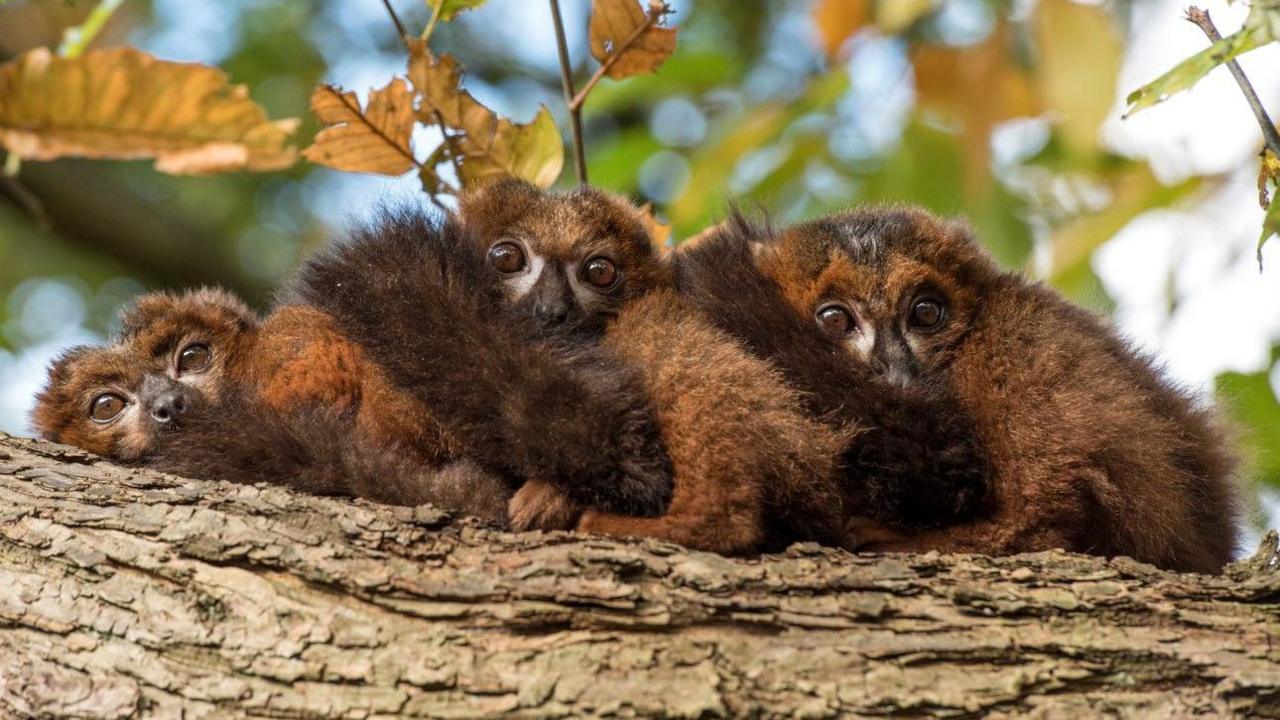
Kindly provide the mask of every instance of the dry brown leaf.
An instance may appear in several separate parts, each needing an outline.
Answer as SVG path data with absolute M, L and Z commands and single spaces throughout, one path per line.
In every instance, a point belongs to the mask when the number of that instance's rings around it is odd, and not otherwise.
M 813 25 L 817 33 L 820 46 L 828 56 L 833 58 L 838 56 L 846 41 L 864 27 L 871 23 L 871 0 L 820 0 L 813 6 L 812 17 Z
M 94 49 L 76 58 L 58 58 L 44 48 L 38 48 L 0 66 L 0 145 L 24 159 L 47 160 L 63 157 L 126 159 L 154 158 L 157 170 L 175 174 L 203 174 L 242 169 L 262 171 L 286 168 L 296 161 L 296 149 L 286 144 L 297 126 L 297 119 L 270 121 L 261 107 L 252 101 L 243 85 L 230 85 L 224 72 L 208 66 L 162 61 L 133 48 Z
M 466 186 L 492 177 L 506 175 L 522 179 L 542 187 L 549 187 L 558 178 L 563 166 L 564 156 L 563 141 L 548 109 L 544 105 L 530 124 L 520 124 L 504 119 L 499 120 L 493 133 L 486 135 L 467 133 L 454 141 L 462 152 L 461 179 Z
M 497 117 L 492 111 L 477 101 L 466 91 L 461 88 L 461 71 L 454 56 L 444 54 L 437 58 L 430 53 L 422 41 L 415 39 L 411 41 L 408 74 L 419 100 L 418 118 L 425 124 L 436 124 L 442 122 L 449 127 L 482 136 L 492 135 L 496 131 Z
M 593 57 L 607 67 L 605 75 L 617 79 L 653 72 L 675 51 L 677 31 L 673 28 L 660 27 L 656 24 L 667 11 L 664 2 L 650 2 L 647 14 L 634 0 L 595 0 L 590 20 L 589 31 L 590 46 Z
M 371 90 L 366 108 L 362 109 L 355 94 L 329 85 L 318 86 L 311 96 L 311 108 L 317 117 L 326 127 L 317 134 L 313 144 L 304 150 L 303 156 L 313 162 L 344 171 L 374 173 L 393 176 L 403 174 L 416 165 L 411 144 L 411 136 L 414 123 L 412 96 L 405 82 L 396 77 L 382 90 Z

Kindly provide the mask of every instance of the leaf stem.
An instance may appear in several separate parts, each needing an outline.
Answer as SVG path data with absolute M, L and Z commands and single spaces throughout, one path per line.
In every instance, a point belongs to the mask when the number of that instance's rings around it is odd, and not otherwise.
M 62 57 L 73 58 L 83 53 L 96 37 L 115 11 L 123 4 L 123 0 L 100 0 L 81 25 L 77 27 L 67 28 L 64 32 L 62 41 L 58 47 L 57 54 Z
M 444 0 L 426 0 L 432 11 L 430 19 L 421 36 L 423 43 L 426 44 L 430 38 L 439 21 L 444 2 Z
M 1267 146 L 1275 154 L 1280 157 L 1280 132 L 1267 113 L 1250 81 L 1237 61 L 1233 59 L 1225 63 L 1242 91 L 1260 126 Z M 1186 19 L 1200 28 L 1213 43 L 1221 41 L 1222 37 L 1211 19 L 1208 11 L 1192 5 L 1186 12 Z
M 382 3 L 394 25 L 398 36 L 406 50 L 410 50 L 408 39 L 408 35 L 405 28 L 394 9 L 389 0 L 382 0 Z
M 586 185 L 588 181 L 584 142 L 582 134 L 581 115 L 581 103 L 576 101 L 573 84 L 572 73 L 566 38 L 558 0 L 549 0 L 558 49 L 563 94 L 570 117 L 572 141 L 574 148 L 576 174 L 580 185 Z

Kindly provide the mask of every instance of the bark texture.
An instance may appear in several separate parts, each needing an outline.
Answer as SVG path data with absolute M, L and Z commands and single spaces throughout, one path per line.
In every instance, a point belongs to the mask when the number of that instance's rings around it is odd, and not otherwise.
M 1216 577 L 1171 574 L 1124 559 L 1110 561 L 1056 552 L 997 559 L 966 556 L 857 556 L 808 545 L 763 558 L 731 559 L 653 542 L 618 542 L 569 534 L 507 534 L 426 506 L 410 509 L 295 494 L 279 488 L 206 483 L 117 467 L 66 447 L 0 436 L 0 717 L 430 717 L 611 715 L 813 717 L 844 715 L 947 716 L 1180 717 L 1194 714 L 1280 716 L 1280 575 L 1274 534 L 1255 557 Z

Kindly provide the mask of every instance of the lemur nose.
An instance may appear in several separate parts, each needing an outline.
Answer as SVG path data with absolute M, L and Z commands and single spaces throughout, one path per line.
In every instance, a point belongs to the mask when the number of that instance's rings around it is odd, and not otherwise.
M 543 304 L 538 304 L 535 309 L 535 316 L 542 322 L 548 324 L 556 324 L 565 322 L 568 317 L 568 307 L 564 304 L 547 305 Z
M 186 402 L 181 393 L 175 392 L 166 392 L 155 399 L 150 408 L 150 415 L 159 423 L 169 423 L 177 420 L 185 409 Z

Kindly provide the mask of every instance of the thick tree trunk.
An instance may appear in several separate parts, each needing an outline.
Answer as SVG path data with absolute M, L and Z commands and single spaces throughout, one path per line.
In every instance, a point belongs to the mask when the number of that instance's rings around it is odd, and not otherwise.
M 626 543 L 566 534 L 508 534 L 427 507 L 411 509 L 300 495 L 281 489 L 200 482 L 119 468 L 67 448 L 0 436 L 0 717 L 297 717 L 661 715 L 665 716 L 1010 715 L 1172 717 L 1196 713 L 1280 715 L 1280 581 L 1274 535 L 1260 555 L 1220 577 L 1169 574 L 1125 559 L 1109 561 L 1057 552 L 1000 559 L 963 556 L 857 556 L 807 545 L 765 558 L 730 559 L 653 542 Z

